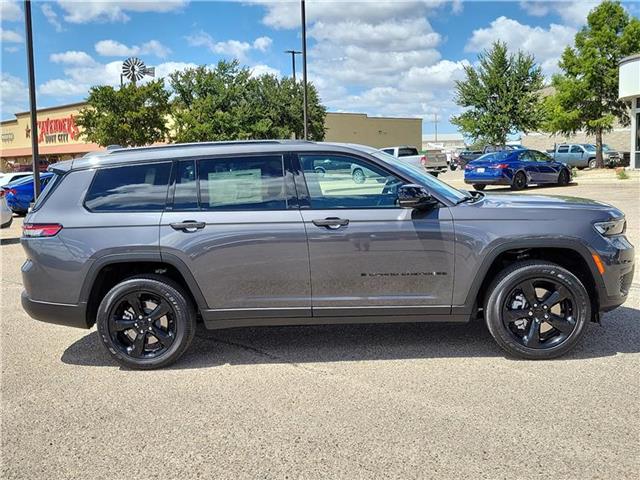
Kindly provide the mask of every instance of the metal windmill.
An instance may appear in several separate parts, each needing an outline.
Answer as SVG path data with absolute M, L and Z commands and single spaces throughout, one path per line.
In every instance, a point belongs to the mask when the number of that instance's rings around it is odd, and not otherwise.
M 123 62 L 122 68 L 122 72 L 120 76 L 121 80 L 121 87 L 123 83 L 123 77 L 126 78 L 134 84 L 145 76 L 155 77 L 155 67 L 146 67 L 143 61 L 135 57 L 130 57 Z

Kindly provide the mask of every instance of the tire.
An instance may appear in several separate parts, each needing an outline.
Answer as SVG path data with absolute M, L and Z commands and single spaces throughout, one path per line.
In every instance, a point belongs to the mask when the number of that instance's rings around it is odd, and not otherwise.
M 474 184 L 472 185 L 475 190 L 481 191 L 485 190 L 486 186 L 487 185 L 481 184 Z
M 363 170 L 359 168 L 356 168 L 352 173 L 352 177 L 354 182 L 357 184 L 361 184 L 365 183 L 366 179 L 366 177 Z
M 596 159 L 590 159 L 588 163 L 588 168 L 590 169 L 594 169 L 598 166 L 597 165 Z
M 557 185 L 560 186 L 564 186 L 568 185 L 570 177 L 569 173 L 566 169 L 562 169 L 559 174 L 558 179 Z
M 449 167 L 451 171 L 456 171 L 457 169 L 457 165 L 455 165 L 451 164 Z
M 326 175 L 326 170 L 322 167 L 316 167 L 314 170 L 318 177 L 324 177 L 325 173 Z
M 527 180 L 526 176 L 524 172 L 520 171 L 521 172 L 517 172 L 513 179 L 511 186 L 512 191 L 513 190 L 521 190 L 527 187 Z
M 489 287 L 484 308 L 486 324 L 491 334 L 501 348 L 511 355 L 516 357 L 535 360 L 559 357 L 574 348 L 584 334 L 586 325 L 591 317 L 591 306 L 588 293 L 579 279 L 572 273 L 564 268 L 552 263 L 543 261 L 525 261 L 516 263 L 508 267 L 497 276 Z M 561 297 L 566 294 L 566 299 L 553 304 L 551 289 L 539 295 L 538 290 L 548 288 L 553 284 L 557 284 L 555 292 Z M 534 285 L 532 293 L 527 294 L 527 288 L 519 290 L 520 285 L 530 284 Z M 509 309 L 515 305 L 512 301 L 518 302 L 518 308 Z M 552 303 L 552 307 L 544 308 L 545 303 Z M 527 298 L 533 296 L 533 307 Z M 552 318 L 548 322 L 545 318 Z
M 196 313 L 189 297 L 179 285 L 167 278 L 160 275 L 139 275 L 123 281 L 112 288 L 100 303 L 97 314 L 97 327 L 101 342 L 112 357 L 123 366 L 133 369 L 147 370 L 165 367 L 179 359 L 189 346 L 195 334 L 196 322 Z M 136 311 L 151 318 L 153 311 L 149 312 L 145 310 L 151 301 L 155 302 L 158 298 L 157 307 L 168 309 L 168 313 L 151 323 L 141 316 L 136 317 Z M 127 296 L 137 299 L 137 307 L 126 301 Z M 141 344 L 142 349 L 139 355 L 135 355 L 136 347 Z M 157 348 L 147 350 L 149 343 Z M 128 325 L 126 329 L 120 325 Z M 141 341 L 137 341 L 140 335 Z
M 431 172 L 430 174 L 435 177 L 437 178 L 440 172 Z
M 13 219 L 12 215 L 9 220 L 0 226 L 0 228 L 8 228 L 12 225 Z

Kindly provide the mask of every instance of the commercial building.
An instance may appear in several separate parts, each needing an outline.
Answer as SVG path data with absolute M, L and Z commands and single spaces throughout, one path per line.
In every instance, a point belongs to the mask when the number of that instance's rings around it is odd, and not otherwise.
M 399 145 L 411 145 L 421 148 L 422 120 L 414 118 L 369 117 L 365 114 L 353 113 L 327 113 L 325 141 L 357 143 L 380 147 Z M 53 162 L 69 159 L 100 149 L 99 145 L 80 140 L 80 131 L 74 120 L 85 103 L 75 103 L 42 109 L 37 112 L 39 153 L 41 158 Z M 7 171 L 15 169 L 20 165 L 31 164 L 31 129 L 29 112 L 16 113 L 15 119 L 0 122 L 1 145 L 0 154 L 0 171 Z
M 631 153 L 630 160 L 630 167 L 636 169 L 640 168 L 640 54 L 621 59 L 619 70 L 619 98 L 627 103 L 630 109 L 629 112 L 631 123 L 627 140 L 628 149 Z

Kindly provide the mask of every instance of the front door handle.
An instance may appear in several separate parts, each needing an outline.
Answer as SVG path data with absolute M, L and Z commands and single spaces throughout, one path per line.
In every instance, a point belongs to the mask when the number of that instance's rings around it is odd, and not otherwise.
M 181 230 L 185 232 L 191 233 L 204 228 L 206 224 L 205 222 L 198 222 L 194 220 L 186 220 L 186 221 L 171 223 L 170 224 L 171 227 L 176 230 Z
M 338 229 L 349 224 L 349 219 L 343 219 L 335 217 L 329 217 L 324 219 L 318 219 L 312 220 L 313 224 L 319 227 L 325 227 L 329 229 Z

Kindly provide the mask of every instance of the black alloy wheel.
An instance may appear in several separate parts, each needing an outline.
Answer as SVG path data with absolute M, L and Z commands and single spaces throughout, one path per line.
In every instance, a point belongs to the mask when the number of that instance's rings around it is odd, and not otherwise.
M 566 169 L 562 169 L 559 174 L 557 184 L 560 186 L 566 186 L 569 182 L 569 177 L 570 179 L 569 173 Z
M 572 273 L 563 267 L 549 262 L 532 260 L 513 264 L 498 275 L 489 288 L 484 307 L 485 320 L 490 332 L 498 344 L 511 355 L 529 359 L 548 359 L 562 355 L 574 347 L 584 333 L 586 325 L 591 317 L 591 305 L 588 293 L 580 280 Z
M 158 357 L 167 351 L 175 339 L 176 335 L 176 329 L 175 314 L 170 304 L 160 296 L 152 292 L 139 290 L 125 295 L 115 302 L 110 309 L 108 330 L 113 343 L 123 353 L 134 358 L 151 358 Z
M 520 190 L 524 189 L 527 185 L 527 179 L 525 173 L 521 171 L 521 172 L 516 173 L 516 174 L 513 179 L 511 187 L 514 190 Z
M 176 361 L 188 347 L 195 333 L 195 311 L 188 296 L 178 284 L 160 275 L 140 275 L 126 280 L 113 287 L 103 299 L 98 309 L 97 317 L 98 331 L 103 344 L 111 355 L 121 364 L 134 369 L 150 369 L 164 367 Z
M 576 324 L 574 314 L 575 303 L 573 296 L 565 286 L 555 280 L 547 279 L 527 279 L 516 285 L 506 297 L 502 307 L 502 319 L 505 327 L 517 342 L 526 347 L 540 349 L 548 349 L 563 342 L 574 331 Z

